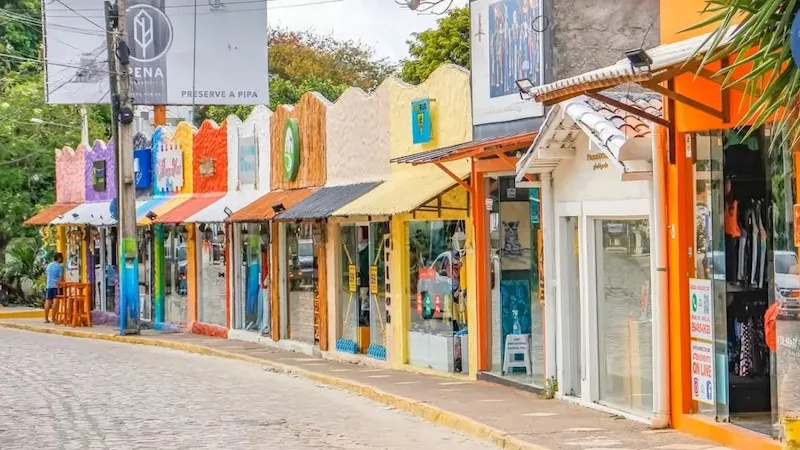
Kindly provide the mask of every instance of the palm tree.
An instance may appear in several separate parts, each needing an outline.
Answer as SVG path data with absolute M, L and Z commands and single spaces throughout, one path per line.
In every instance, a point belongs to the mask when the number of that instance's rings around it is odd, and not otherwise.
M 741 121 L 752 123 L 754 130 L 770 121 L 779 113 L 792 110 L 800 92 L 800 70 L 793 61 L 790 43 L 792 22 L 800 6 L 800 0 L 706 0 L 705 12 L 711 15 L 688 29 L 697 29 L 715 23 L 716 28 L 707 39 L 711 50 L 705 56 L 702 65 L 728 57 L 733 62 L 716 73 L 725 76 L 724 86 L 739 84 L 744 86 L 744 92 L 748 94 L 747 111 Z M 789 133 L 774 133 L 773 136 L 793 136 L 796 141 L 800 135 L 800 115 L 781 114 L 777 116 L 776 129 L 788 128 Z M 751 64 L 748 70 L 734 73 L 735 69 Z M 729 33 L 733 26 L 732 38 Z
M 6 261 L 0 268 L 0 286 L 7 295 L 9 303 L 18 303 L 28 305 L 36 305 L 41 302 L 44 280 L 44 269 L 47 253 L 39 239 L 25 239 L 8 246 L 6 250 Z M 28 292 L 23 288 L 27 285 L 31 285 Z

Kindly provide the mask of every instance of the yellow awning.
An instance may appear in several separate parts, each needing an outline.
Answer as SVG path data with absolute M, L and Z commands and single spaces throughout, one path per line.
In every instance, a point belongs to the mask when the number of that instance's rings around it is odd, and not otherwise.
M 455 180 L 439 168 L 433 165 L 422 165 L 420 166 L 407 166 L 400 170 L 393 170 L 388 180 L 366 194 L 336 211 L 331 215 L 338 216 L 390 215 L 412 212 L 456 184 Z M 452 163 L 444 164 L 449 170 L 462 179 L 468 176 L 470 172 L 470 161 L 463 160 Z
M 147 212 L 153 212 L 156 216 L 156 218 L 163 215 L 187 201 L 192 197 L 191 194 L 176 194 L 170 198 L 156 205 L 150 210 L 144 211 L 140 217 L 137 217 L 137 226 L 145 226 L 153 224 L 153 221 L 146 217 Z

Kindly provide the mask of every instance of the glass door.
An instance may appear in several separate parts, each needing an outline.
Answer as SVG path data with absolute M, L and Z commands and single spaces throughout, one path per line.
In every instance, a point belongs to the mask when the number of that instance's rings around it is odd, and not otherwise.
M 582 323 L 582 312 L 580 272 L 579 221 L 579 217 L 565 217 L 563 221 L 566 234 L 562 254 L 565 258 L 566 275 L 562 284 L 566 297 L 566 312 L 568 331 L 568 335 L 572 337 L 569 342 L 569 377 L 568 394 L 578 397 L 582 396 L 582 385 L 585 379 L 584 363 L 585 359 L 583 342 L 584 338 Z
M 368 271 L 370 331 L 370 345 L 367 352 L 369 356 L 379 359 L 386 359 L 386 309 L 385 276 L 386 266 L 384 245 L 386 241 L 385 237 L 389 232 L 388 222 L 380 222 L 368 224 L 369 238 L 369 267 Z

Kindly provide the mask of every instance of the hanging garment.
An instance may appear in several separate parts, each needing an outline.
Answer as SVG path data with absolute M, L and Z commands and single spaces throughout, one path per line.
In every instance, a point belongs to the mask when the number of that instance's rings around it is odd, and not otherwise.
M 754 329 L 752 319 L 750 319 L 747 324 L 743 327 L 741 337 L 741 343 L 739 365 L 739 376 L 746 377 L 754 373 L 754 363 L 753 359 L 754 351 Z
M 724 224 L 725 234 L 734 237 L 739 237 L 742 233 L 738 223 L 738 210 L 739 202 L 735 200 L 728 202 L 726 200 L 724 216 Z
M 749 217 L 748 222 L 751 242 L 752 242 L 750 266 L 750 271 L 749 280 L 751 285 L 757 286 L 757 280 L 759 256 L 759 246 L 760 242 L 759 237 L 760 231 L 757 225 L 755 213 L 754 209 L 752 207 L 748 209 L 748 215 Z
M 739 250 L 737 265 L 737 275 L 736 279 L 739 281 L 744 281 L 746 278 L 747 249 L 748 247 L 748 238 L 747 233 L 743 233 L 739 238 L 738 252 Z
M 763 224 L 761 209 L 762 204 L 759 202 L 757 210 L 757 223 L 759 230 L 760 239 L 759 252 L 759 264 L 758 287 L 763 289 L 765 275 L 767 244 L 767 232 Z

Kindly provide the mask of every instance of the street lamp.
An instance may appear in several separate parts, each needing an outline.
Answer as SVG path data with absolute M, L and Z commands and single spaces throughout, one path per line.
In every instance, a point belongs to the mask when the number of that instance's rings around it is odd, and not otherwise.
M 85 108 L 80 108 L 81 122 L 81 126 L 74 125 L 68 124 L 64 124 L 53 122 L 43 120 L 43 119 L 34 117 L 30 119 L 31 123 L 39 125 L 45 125 L 65 127 L 65 128 L 80 129 L 82 136 L 81 140 L 84 145 L 89 145 L 88 130 L 88 119 L 87 112 Z

